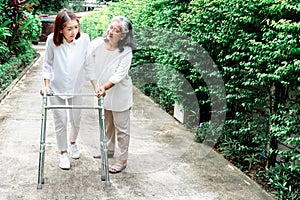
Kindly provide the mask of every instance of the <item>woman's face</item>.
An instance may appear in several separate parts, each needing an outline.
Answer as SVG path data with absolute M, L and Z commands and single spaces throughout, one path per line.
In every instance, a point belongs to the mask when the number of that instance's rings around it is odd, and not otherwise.
M 124 34 L 122 34 L 122 32 L 120 22 L 114 22 L 110 24 L 107 30 L 107 39 L 111 42 L 117 43 L 124 38 Z
M 59 32 L 62 33 L 65 39 L 68 43 L 71 43 L 75 38 L 79 30 L 79 25 L 77 21 L 78 20 L 73 20 L 66 22 L 66 24 L 64 28 Z

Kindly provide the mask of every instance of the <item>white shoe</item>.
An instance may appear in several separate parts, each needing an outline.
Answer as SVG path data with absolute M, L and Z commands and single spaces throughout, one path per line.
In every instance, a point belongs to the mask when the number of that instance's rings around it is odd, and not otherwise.
M 66 170 L 70 169 L 70 162 L 68 157 L 68 153 L 62 153 L 64 154 L 60 155 L 60 160 L 59 167 L 62 169 Z
M 71 144 L 70 147 L 70 153 L 72 158 L 75 159 L 79 159 L 80 157 L 80 150 L 79 152 L 78 148 L 76 144 Z

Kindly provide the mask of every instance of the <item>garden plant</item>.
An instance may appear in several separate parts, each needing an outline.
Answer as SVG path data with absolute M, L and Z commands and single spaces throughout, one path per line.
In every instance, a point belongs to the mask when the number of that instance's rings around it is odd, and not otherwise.
M 299 35 L 300 25 L 299 18 L 294 17 L 300 14 L 299 3 L 291 0 L 252 0 L 248 1 L 236 0 L 194 0 L 190 1 L 148 0 L 138 1 L 126 0 L 108 4 L 108 10 L 104 9 L 83 20 L 83 28 L 93 37 L 102 33 L 106 28 L 102 26 L 113 15 L 125 15 L 131 19 L 136 30 L 138 48 L 135 53 L 131 73 L 136 85 L 164 108 L 169 111 L 177 100 L 185 101 L 182 94 L 185 90 L 182 78 L 187 80 L 197 98 L 200 112 L 198 116 L 192 116 L 198 120 L 198 126 L 194 127 L 194 123 L 188 124 L 192 119 L 187 122 L 187 126 L 195 130 L 195 140 L 199 142 L 205 142 L 210 145 L 208 137 L 220 127 L 210 120 L 214 112 L 211 93 L 215 93 L 215 97 L 222 101 L 222 97 L 216 95 L 221 92 L 221 87 L 210 91 L 203 77 L 213 71 L 202 72 L 192 65 L 204 65 L 194 61 L 193 56 L 199 56 L 208 53 L 214 62 L 212 66 L 216 66 L 223 79 L 226 95 L 226 107 L 217 111 L 221 114 L 226 111 L 226 119 L 220 135 L 212 142 L 214 149 L 222 154 L 244 172 L 263 186 L 278 199 L 298 199 L 300 182 L 299 126 L 300 118 L 299 102 L 300 92 L 299 82 L 300 62 L 299 58 L 300 52 Z M 172 40 L 173 34 L 180 32 L 183 36 L 181 40 Z M 194 42 L 207 50 L 202 52 L 196 52 Z M 216 74 L 210 73 L 212 79 L 218 78 Z M 186 110 L 194 108 L 187 106 Z
M 32 46 L 32 42 L 37 40 L 37 39 L 41 33 L 41 23 L 38 17 L 32 14 L 34 4 L 28 3 L 25 1 L 20 2 L 15 0 L 5 0 L 0 2 L 0 11 L 1 15 L 0 20 L 0 56 L 0 93 L 17 77 L 38 55 L 36 51 Z

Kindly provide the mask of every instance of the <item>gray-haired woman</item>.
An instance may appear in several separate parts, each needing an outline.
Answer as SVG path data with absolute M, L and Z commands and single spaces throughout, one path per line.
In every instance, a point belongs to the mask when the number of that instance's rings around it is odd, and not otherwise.
M 133 37 L 132 23 L 125 17 L 121 16 L 117 16 L 111 20 L 103 37 L 98 37 L 91 42 L 89 53 L 90 64 L 94 65 L 97 80 L 100 87 L 98 91 L 101 95 L 105 96 L 104 100 L 106 135 L 108 143 L 108 157 L 113 157 L 115 150 L 115 144 L 117 139 L 120 152 L 119 158 L 117 162 L 109 168 L 109 173 L 117 173 L 125 169 L 127 165 L 130 131 L 130 110 L 133 104 L 132 89 L 132 82 L 128 72 L 129 71 L 132 59 L 132 52 L 135 48 Z

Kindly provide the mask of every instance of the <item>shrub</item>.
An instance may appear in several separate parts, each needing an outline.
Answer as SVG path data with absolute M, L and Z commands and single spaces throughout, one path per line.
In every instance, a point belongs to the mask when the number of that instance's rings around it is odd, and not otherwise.
M 9 28 L 5 27 L 5 24 L 2 24 L 0 27 L 0 64 L 4 63 L 5 62 L 9 59 L 10 56 L 10 52 L 8 47 L 7 46 L 5 42 L 7 36 L 11 36 Z
M 16 57 L 12 58 L 10 61 L 0 65 L 0 93 L 8 87 L 18 76 L 37 56 L 37 53 L 35 49 L 30 49 L 32 50 L 29 50 L 25 53 Z
M 111 15 L 108 9 L 104 7 L 98 11 L 95 11 L 88 15 L 83 17 L 81 20 L 81 27 L 83 31 L 89 34 L 91 40 L 103 35 L 105 30 L 107 29 L 108 24 L 111 17 Z
M 279 1 L 275 0 L 250 1 L 234 0 L 219 0 L 209 1 L 205 0 L 177 1 L 160 0 L 154 1 L 147 0 L 141 1 L 125 0 L 118 3 L 109 4 L 108 16 L 117 15 L 124 15 L 132 20 L 135 30 L 138 49 L 134 54 L 131 72 L 135 84 L 157 99 L 157 102 L 171 102 L 179 99 L 183 101 L 189 99 L 183 94 L 192 93 L 197 95 L 196 103 L 200 108 L 200 122 L 205 122 L 205 126 L 198 129 L 194 139 L 216 146 L 222 153 L 239 167 L 246 172 L 255 169 L 267 169 L 272 170 L 275 166 L 279 174 L 271 173 L 265 174 L 267 179 L 271 180 L 279 199 L 287 194 L 297 198 L 299 194 L 299 183 L 292 181 L 283 184 L 279 181 L 281 177 L 286 181 L 284 173 L 288 171 L 299 177 L 299 148 L 300 144 L 299 135 L 299 100 L 300 80 L 298 76 L 300 71 L 299 20 L 293 17 L 299 15 L 300 9 L 296 1 L 288 0 Z M 226 120 L 224 130 L 222 125 L 225 108 L 226 110 Z M 280 144 L 288 146 L 287 150 L 279 149 Z M 226 101 L 224 104 L 224 92 L 222 82 L 226 92 Z M 183 86 L 191 86 L 193 91 L 186 92 L 188 88 Z M 155 94 L 158 89 L 164 98 Z M 218 133 L 222 131 L 221 138 Z M 213 117 L 218 118 L 213 122 Z M 282 186 L 277 187 L 277 183 Z

